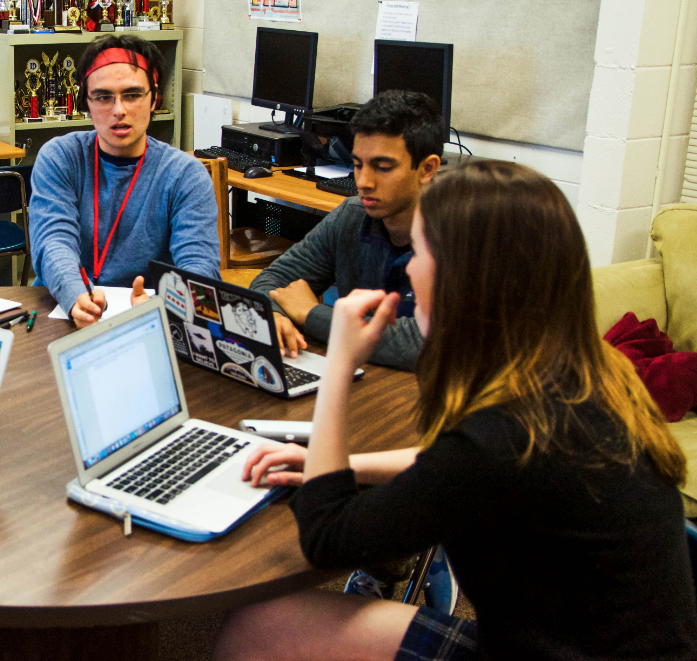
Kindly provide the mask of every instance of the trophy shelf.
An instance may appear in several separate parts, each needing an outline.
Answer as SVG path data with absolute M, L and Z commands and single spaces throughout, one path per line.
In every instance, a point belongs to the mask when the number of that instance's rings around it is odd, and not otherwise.
M 77 61 L 88 44 L 104 34 L 84 32 L 80 34 L 61 33 L 49 34 L 0 34 L 0 61 L 7 64 L 0 68 L 0 141 L 14 145 L 17 140 L 23 141 L 31 136 L 32 144 L 23 163 L 32 164 L 41 145 L 53 137 L 77 130 L 90 130 L 94 127 L 91 119 L 39 122 L 33 123 L 15 122 L 14 95 L 14 81 L 19 80 L 21 85 L 26 81 L 25 70 L 29 59 L 41 59 L 42 51 L 52 58 L 57 51 L 61 62 L 68 54 Z M 166 71 L 161 89 L 163 97 L 163 108 L 170 110 L 168 114 L 154 115 L 148 133 L 158 139 L 179 148 L 181 129 L 182 59 L 182 47 L 183 31 L 179 29 L 169 30 L 131 32 L 145 40 L 156 42 L 165 60 Z
M 90 118 L 78 120 L 71 120 L 29 123 L 22 122 L 13 124 L 15 132 L 22 131 L 51 130 L 63 129 L 66 130 L 82 128 L 93 129 L 93 124 Z M 151 123 L 168 122 L 175 122 L 175 114 L 171 112 L 169 114 L 163 115 L 156 115 L 152 117 Z

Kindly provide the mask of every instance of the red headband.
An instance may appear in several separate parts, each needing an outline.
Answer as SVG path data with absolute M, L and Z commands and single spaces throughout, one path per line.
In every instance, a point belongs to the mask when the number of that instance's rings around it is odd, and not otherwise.
M 93 63 L 84 76 L 85 80 L 96 70 L 113 63 L 124 63 L 136 66 L 148 72 L 150 62 L 142 55 L 133 51 L 122 48 L 108 48 L 98 54 Z M 157 73 L 153 72 L 154 83 L 157 84 Z M 135 63 L 132 61 L 135 55 Z

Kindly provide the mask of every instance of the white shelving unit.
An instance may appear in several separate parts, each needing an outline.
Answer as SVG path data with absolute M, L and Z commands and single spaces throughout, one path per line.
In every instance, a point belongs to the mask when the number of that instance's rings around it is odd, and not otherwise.
M 31 123 L 16 123 L 14 115 L 14 81 L 18 80 L 24 87 L 26 63 L 30 59 L 42 60 L 41 56 L 43 51 L 51 58 L 59 51 L 59 63 L 69 54 L 77 62 L 88 44 L 103 34 L 84 32 L 80 34 L 38 34 L 14 35 L 0 34 L 0 62 L 4 63 L 0 68 L 0 141 L 12 144 L 31 138 L 31 147 L 23 163 L 32 164 L 41 145 L 53 137 L 76 130 L 89 130 L 93 126 L 90 119 Z M 172 30 L 131 32 L 146 40 L 156 42 L 165 60 L 166 70 L 161 90 L 163 97 L 163 108 L 170 110 L 169 114 L 154 116 L 147 133 L 156 138 L 179 148 L 181 131 L 182 57 L 183 30 Z

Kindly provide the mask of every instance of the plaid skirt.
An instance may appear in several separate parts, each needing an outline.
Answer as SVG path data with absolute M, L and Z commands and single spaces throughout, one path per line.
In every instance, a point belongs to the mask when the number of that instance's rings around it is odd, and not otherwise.
M 478 650 L 476 622 L 446 615 L 434 609 L 423 606 L 418 609 L 406 632 L 394 661 L 473 661 L 479 658 Z

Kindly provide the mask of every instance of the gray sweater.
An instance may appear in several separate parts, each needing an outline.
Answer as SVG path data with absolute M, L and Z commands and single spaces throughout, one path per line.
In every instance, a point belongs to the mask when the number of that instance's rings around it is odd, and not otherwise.
M 130 287 L 136 275 L 143 275 L 149 287 L 148 260 L 157 259 L 211 278 L 219 278 L 219 244 L 217 232 L 217 208 L 211 178 L 198 160 L 149 136 L 147 154 L 109 248 L 98 284 Z M 96 131 L 78 131 L 51 140 L 42 147 L 37 156 L 32 175 L 32 193 L 29 212 L 32 261 L 37 277 L 33 285 L 45 285 L 68 315 L 79 295 L 86 291 L 79 272 L 79 263 L 84 265 L 91 279 L 94 272 L 94 152 Z M 99 170 L 99 249 L 101 253 L 135 171 L 137 159 L 119 158 L 101 154 Z
M 411 250 L 401 251 L 392 245 L 382 221 L 369 218 L 358 198 L 349 198 L 327 216 L 300 242 L 295 245 L 262 272 L 251 284 L 251 289 L 268 294 L 271 289 L 284 287 L 299 279 L 305 279 L 314 293 L 319 296 L 333 284 L 337 285 L 339 296 L 345 296 L 355 288 L 397 290 L 402 297 L 396 325 L 387 329 L 371 358 L 371 362 L 410 371 L 414 370 L 423 339 L 413 317 L 413 292 L 405 268 L 412 254 Z M 332 308 L 321 303 L 309 312 L 303 331 L 315 339 L 326 342 L 330 331 Z M 274 302 L 274 310 L 283 313 L 282 309 Z

